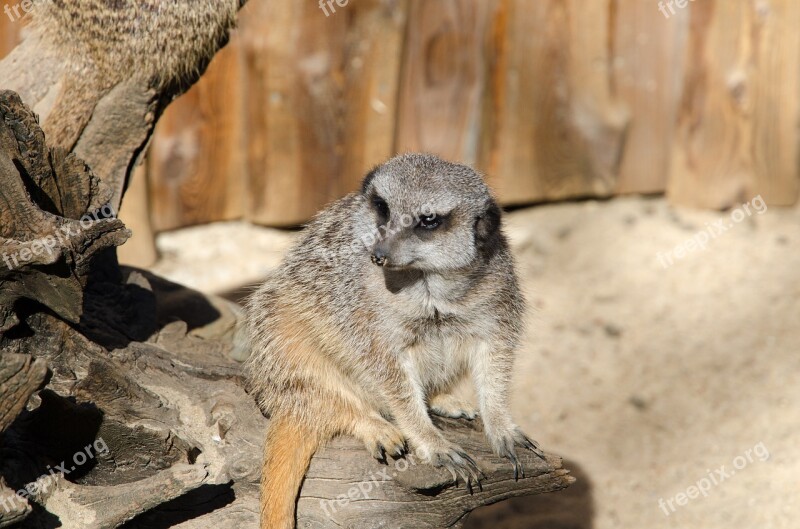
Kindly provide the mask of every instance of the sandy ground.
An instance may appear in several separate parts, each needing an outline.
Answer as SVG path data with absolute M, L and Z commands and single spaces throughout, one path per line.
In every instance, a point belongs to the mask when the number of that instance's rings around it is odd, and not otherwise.
M 512 406 L 519 424 L 550 451 L 561 454 L 580 482 L 566 491 L 539 497 L 514 500 L 476 511 L 466 526 L 472 529 L 753 528 L 800 528 L 800 251 L 800 209 L 773 209 L 732 219 L 730 214 L 671 209 L 662 199 L 626 198 L 603 202 L 586 202 L 544 206 L 512 212 L 506 220 L 530 306 L 527 338 L 519 353 Z M 296 234 L 227 223 L 163 235 L 158 241 L 166 256 L 153 269 L 175 280 L 207 291 L 222 292 L 253 281 L 275 264 Z M 700 242 L 712 230 L 706 249 L 685 247 L 690 239 Z M 678 259 L 673 249 L 680 245 L 687 254 Z

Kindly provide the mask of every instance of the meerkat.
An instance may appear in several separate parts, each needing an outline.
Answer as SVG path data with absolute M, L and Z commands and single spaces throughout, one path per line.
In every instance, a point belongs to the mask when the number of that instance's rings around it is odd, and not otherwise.
M 261 491 L 261 528 L 288 529 L 294 528 L 296 498 L 313 454 L 323 443 L 342 433 L 358 437 L 375 458 L 400 457 L 410 448 L 435 466 L 445 467 L 467 484 L 477 483 L 482 475 L 475 461 L 458 446 L 446 439 L 433 423 L 428 412 L 449 417 L 476 418 L 476 411 L 450 393 L 456 384 L 467 375 L 474 381 L 486 435 L 495 453 L 511 460 L 516 474 L 523 472 L 515 451 L 516 444 L 543 456 L 538 446 L 519 429 L 510 416 L 508 399 L 514 353 L 522 327 L 524 304 L 509 247 L 502 230 L 502 213 L 480 174 L 466 166 L 447 162 L 432 155 L 404 154 L 385 162 L 366 175 L 360 191 L 342 198 L 317 215 L 279 268 L 246 302 L 246 326 L 252 353 L 246 364 L 251 390 L 262 410 L 271 418 L 266 438 Z
M 51 112 L 42 125 L 49 143 L 70 150 L 90 118 L 97 101 L 118 83 L 128 78 L 141 80 L 158 89 L 174 82 L 183 82 L 198 75 L 213 55 L 226 41 L 235 24 L 237 10 L 245 0 L 33 0 L 30 11 L 32 18 L 31 28 L 48 50 L 63 59 L 65 75 Z

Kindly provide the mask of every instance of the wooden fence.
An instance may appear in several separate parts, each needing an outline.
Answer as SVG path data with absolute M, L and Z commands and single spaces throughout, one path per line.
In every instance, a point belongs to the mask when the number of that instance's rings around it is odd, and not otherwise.
M 240 26 L 227 48 L 215 58 L 201 82 L 170 107 L 157 128 L 145 170 L 150 221 L 157 232 L 215 220 L 245 218 L 261 224 L 278 226 L 302 223 L 324 204 L 354 189 L 367 169 L 397 152 L 422 150 L 470 163 L 485 172 L 504 204 L 521 204 L 578 197 L 601 197 L 627 193 L 665 193 L 677 204 L 724 209 L 761 194 L 771 206 L 795 204 L 800 190 L 800 3 L 795 0 L 565 0 L 349 0 L 341 7 L 335 0 L 323 11 L 316 0 L 251 0 L 240 16 Z M 0 46 L 12 46 L 19 23 L 0 22 Z

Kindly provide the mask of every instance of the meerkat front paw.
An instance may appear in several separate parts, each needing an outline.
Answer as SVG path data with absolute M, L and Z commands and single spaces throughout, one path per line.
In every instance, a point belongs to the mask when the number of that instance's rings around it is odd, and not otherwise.
M 501 429 L 487 427 L 486 434 L 491 444 L 495 454 L 510 460 L 514 469 L 515 480 L 525 476 L 523 467 L 516 454 L 515 446 L 518 445 L 531 451 L 542 459 L 545 459 L 545 454 L 540 448 L 538 443 L 527 436 L 515 425 L 511 425 Z
M 474 420 L 478 415 L 477 410 L 467 401 L 450 394 L 440 394 L 433 397 L 429 403 L 429 408 L 432 413 L 439 416 L 457 419 L 463 418 L 469 420 Z
M 405 455 L 407 451 L 407 446 L 406 441 L 402 433 L 393 425 L 381 417 L 377 416 L 363 419 L 354 430 L 353 434 L 364 442 L 366 448 L 374 458 L 385 463 L 387 454 L 394 458 L 399 458 Z
M 475 461 L 459 445 L 443 440 L 435 446 L 418 448 L 416 452 L 422 460 L 436 467 L 444 467 L 452 474 L 454 483 L 458 484 L 459 477 L 462 479 L 471 493 L 473 483 L 480 486 L 480 480 L 485 477 Z

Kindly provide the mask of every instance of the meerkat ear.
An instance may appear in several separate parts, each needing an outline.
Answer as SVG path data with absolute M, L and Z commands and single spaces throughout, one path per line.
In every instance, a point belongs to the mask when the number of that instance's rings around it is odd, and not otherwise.
M 489 199 L 483 213 L 477 217 L 475 224 L 475 233 L 477 248 L 486 255 L 491 255 L 498 249 L 501 242 L 501 234 L 500 230 L 501 224 L 501 211 L 498 205 L 493 199 Z
M 361 189 L 361 194 L 365 194 L 367 191 L 378 170 L 378 167 L 375 167 L 366 175 L 362 182 Z

